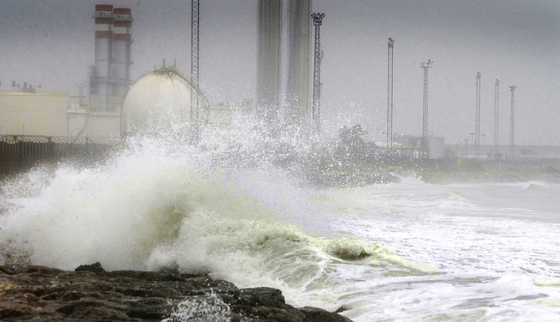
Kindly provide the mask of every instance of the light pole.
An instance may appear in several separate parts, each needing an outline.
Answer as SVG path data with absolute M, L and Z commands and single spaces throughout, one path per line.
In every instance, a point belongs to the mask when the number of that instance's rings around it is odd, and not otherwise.
M 478 157 L 476 154 L 477 153 L 476 148 L 476 143 L 474 138 L 475 134 L 476 133 L 470 133 L 470 134 L 473 138 L 473 146 L 475 146 L 475 158 L 479 158 Z
M 85 84 L 81 82 L 79 82 L 75 84 L 79 89 L 79 107 L 80 109 L 83 104 L 82 99 L 83 95 L 83 91 Z
M 433 60 L 429 59 L 426 63 L 421 63 L 421 67 L 424 71 L 423 97 L 423 117 L 422 138 L 422 158 L 429 158 L 429 152 L 428 129 L 428 69 L 432 67 Z
M 511 95 L 511 102 L 510 123 L 510 138 L 509 147 L 510 159 L 514 159 L 514 94 L 517 87 L 517 86 L 513 85 L 511 87 L 510 85 Z
M 484 143 L 485 133 L 484 133 L 480 134 L 480 135 L 482 139 L 482 146 L 484 150 Z
M 313 92 L 313 109 L 312 113 L 314 129 L 315 135 L 319 135 L 321 131 L 320 112 L 320 106 L 321 86 L 320 75 L 321 55 L 320 32 L 320 28 L 322 24 L 322 20 L 326 15 L 323 13 L 312 13 L 311 16 L 313 19 L 313 24 L 315 28 L 315 37 L 314 60 L 314 69 Z

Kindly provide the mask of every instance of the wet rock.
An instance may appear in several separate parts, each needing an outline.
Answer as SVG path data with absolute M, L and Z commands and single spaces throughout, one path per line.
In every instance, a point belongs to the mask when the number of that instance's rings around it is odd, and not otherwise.
M 77 271 L 88 271 L 96 273 L 100 273 L 105 272 L 100 263 L 101 262 L 96 262 L 96 263 L 89 265 L 81 265 L 74 270 Z
M 318 308 L 309 307 L 305 307 L 300 310 L 305 314 L 305 321 L 308 322 L 347 322 L 351 321 L 351 320 L 343 316 L 336 314 L 331 313 L 325 310 Z
M 82 265 L 80 269 L 72 272 L 41 266 L 30 266 L 22 271 L 15 271 L 0 265 L 0 321 L 19 321 L 34 320 L 38 321 L 57 320 L 118 321 L 160 321 L 165 318 L 171 321 L 180 321 L 193 318 L 199 321 L 227 320 L 236 321 L 332 321 L 350 321 L 337 314 L 314 308 L 299 309 L 285 303 L 285 300 L 280 290 L 265 287 L 245 289 L 239 289 L 230 282 L 212 279 L 206 274 L 184 274 L 177 271 L 151 272 L 129 271 L 120 271 L 106 272 L 99 263 L 89 265 Z

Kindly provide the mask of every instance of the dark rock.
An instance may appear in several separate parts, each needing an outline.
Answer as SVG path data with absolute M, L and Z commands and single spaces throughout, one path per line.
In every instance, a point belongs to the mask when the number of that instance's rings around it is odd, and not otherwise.
M 0 274 L 4 274 L 11 275 L 16 273 L 15 271 L 6 266 L 2 265 L 0 265 Z
M 285 305 L 285 300 L 280 290 L 266 287 L 261 287 L 259 288 L 252 288 L 244 289 L 240 290 L 239 295 L 239 299 L 238 303 L 242 305 L 259 306 L 273 307 L 280 308 Z
M 81 265 L 75 269 L 76 272 L 83 271 L 87 271 L 96 273 L 100 273 L 105 272 L 100 263 L 101 262 L 96 262 L 96 263 L 89 265 Z
M 335 313 L 331 313 L 325 310 L 318 308 L 309 307 L 305 307 L 300 309 L 305 315 L 305 322 L 347 322 L 352 321 L 344 316 L 339 315 Z
M 242 311 L 246 317 L 257 318 L 258 321 L 270 321 L 293 322 L 303 322 L 305 317 L 303 313 L 298 310 L 287 310 L 278 308 L 262 306 L 258 306 L 252 307 L 248 306 Z
M 106 321 L 110 320 L 123 321 L 130 320 L 128 315 L 121 311 L 107 307 L 86 307 L 86 308 L 74 312 L 68 316 L 68 318 L 75 319 L 93 321 Z
M 35 273 L 37 274 L 44 275 L 48 275 L 59 274 L 65 271 L 59 269 L 47 267 L 45 266 L 29 266 L 25 271 L 26 273 L 31 274 Z
M 42 266 L 29 266 L 23 271 L 12 271 L 0 266 L 0 321 L 49 320 L 126 321 L 150 320 L 157 321 L 170 317 L 179 321 L 181 310 L 191 310 L 185 313 L 198 321 L 210 321 L 218 319 L 228 319 L 232 321 L 288 321 L 292 322 L 315 321 L 350 321 L 340 315 L 319 309 L 310 308 L 298 309 L 286 303 L 281 291 L 267 287 L 239 289 L 232 283 L 221 280 L 214 280 L 205 273 L 198 274 L 184 274 L 177 271 L 152 272 L 124 271 L 105 272 L 98 263 L 91 265 L 83 265 L 74 272 L 69 272 Z
M 340 313 L 345 311 L 349 309 L 344 306 L 341 306 L 341 307 L 334 311 L 334 313 Z

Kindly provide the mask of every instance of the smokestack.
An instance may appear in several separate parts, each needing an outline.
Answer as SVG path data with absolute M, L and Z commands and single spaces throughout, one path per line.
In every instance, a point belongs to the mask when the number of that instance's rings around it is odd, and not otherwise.
M 130 69 L 131 61 L 130 57 L 131 47 L 131 39 L 130 28 L 133 20 L 131 16 L 131 8 L 114 8 L 113 13 L 113 65 L 112 67 L 114 83 L 113 92 L 113 109 L 120 106 L 124 95 L 130 83 Z
M 257 117 L 271 124 L 277 121 L 279 112 L 280 71 L 281 63 L 281 8 L 282 2 L 279 0 L 258 0 L 258 46 L 257 89 Z
M 96 26 L 95 37 L 95 65 L 93 69 L 92 81 L 90 83 L 90 104 L 94 110 L 109 110 L 111 106 L 112 86 L 110 82 L 111 74 L 112 50 L 112 34 L 113 12 L 113 5 L 99 4 L 95 8 L 94 18 Z
M 286 119 L 289 123 L 301 125 L 307 123 L 308 115 L 310 72 L 310 30 L 312 25 L 310 20 L 311 14 L 311 0 L 288 0 L 288 66 L 287 89 L 287 104 Z

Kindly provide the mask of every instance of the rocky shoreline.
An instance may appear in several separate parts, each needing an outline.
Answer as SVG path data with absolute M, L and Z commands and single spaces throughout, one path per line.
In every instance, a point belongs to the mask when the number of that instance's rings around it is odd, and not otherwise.
M 133 271 L 104 271 L 100 264 L 82 265 L 74 271 L 67 271 L 41 266 L 29 266 L 20 271 L 15 271 L 7 266 L 0 266 L 0 321 L 48 321 L 52 320 L 95 321 L 271 321 L 345 322 L 350 320 L 342 315 L 311 307 L 296 308 L 286 303 L 280 290 L 265 287 L 241 289 L 226 281 L 213 279 L 206 274 L 187 274 L 172 270 L 159 272 Z

